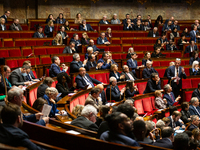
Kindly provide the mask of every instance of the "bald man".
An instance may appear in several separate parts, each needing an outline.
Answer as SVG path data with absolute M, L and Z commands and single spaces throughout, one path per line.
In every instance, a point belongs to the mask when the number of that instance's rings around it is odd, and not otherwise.
M 101 90 L 100 91 L 99 97 L 101 100 L 103 105 L 105 105 L 107 103 L 106 96 L 104 90 L 104 85 L 103 84 L 99 84 L 95 87 Z
M 88 47 L 91 47 L 93 48 L 93 52 L 98 51 L 100 51 L 100 49 L 95 46 L 97 45 L 94 45 L 94 40 L 90 40 L 89 42 L 89 46 L 86 48 L 88 49 Z
M 12 23 L 10 26 L 10 30 L 15 31 L 22 31 L 22 28 L 19 23 L 19 19 L 14 19 L 13 25 Z

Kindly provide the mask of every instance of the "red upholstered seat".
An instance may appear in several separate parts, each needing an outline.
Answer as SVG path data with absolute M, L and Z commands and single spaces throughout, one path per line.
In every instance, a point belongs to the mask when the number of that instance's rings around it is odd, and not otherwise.
M 114 52 L 121 52 L 121 46 L 110 46 L 109 49 L 109 51 Z
M 122 39 L 122 44 L 134 44 L 132 43 L 136 44 L 138 43 L 134 43 L 133 39 Z
M 167 83 L 168 85 L 168 79 L 164 80 L 163 81 L 163 86 L 162 89 Z
M 36 61 L 36 65 L 39 65 L 40 63 L 40 62 L 39 58 L 36 58 L 36 59 L 33 57 L 27 59 L 30 61 L 31 61 L 31 65 L 35 65 L 35 61 Z
M 188 76 L 190 76 L 189 68 L 184 68 L 185 70 L 185 74 Z
M 105 73 L 100 73 L 102 74 L 95 74 L 95 79 L 99 80 L 100 82 L 107 83 L 107 78 Z
M 140 65 L 141 67 L 142 63 L 141 60 L 140 62 L 137 62 L 139 67 Z
M 20 38 L 20 33 L 11 33 L 13 34 L 9 34 L 9 38 Z
M 152 112 L 153 110 L 152 104 L 151 97 L 147 97 L 149 98 L 143 98 L 142 100 L 143 104 L 143 108 L 145 112 Z
M 20 59 L 18 60 L 17 61 L 19 66 L 22 66 L 24 61 L 27 61 L 29 59 Z
M 36 71 L 32 71 L 35 77 L 37 78 L 37 76 Z
M 0 38 L 9 38 L 9 34 L 7 33 L 1 33 L 0 36 Z
M 156 124 L 157 123 L 157 119 L 155 117 L 152 121 Z
M 20 49 L 17 49 L 13 50 L 9 50 L 9 53 L 10 57 L 20 57 L 21 55 L 21 50 Z
M 160 66 L 169 66 L 169 63 L 172 61 L 160 61 Z
M 74 99 L 74 100 L 70 102 L 70 112 L 72 112 L 74 106 L 75 107 L 78 103 L 79 105 L 79 98 L 78 98 Z
M 121 85 L 117 87 L 119 88 L 120 92 L 126 85 Z
M 119 32 L 113 32 L 112 35 L 114 37 L 123 37 L 123 33 L 121 32 L 117 33 Z
M 2 41 L 0 41 L 0 47 L 2 47 Z
M 121 54 L 112 54 L 112 59 L 122 59 L 121 56 Z
M 97 37 L 95 38 L 99 37 L 98 33 L 96 32 L 89 32 L 87 33 L 89 37 Z M 94 29 L 94 28 L 93 27 L 93 29 Z
M 57 83 L 59 82 L 57 81 L 55 81 L 53 82 L 51 87 L 54 87 L 55 88 Z
M 57 48 L 59 49 L 59 53 L 62 54 L 64 49 L 65 48 Z
M 200 83 L 200 79 L 198 78 L 193 78 L 195 79 L 191 79 L 192 85 L 193 88 L 197 88 L 199 83 Z
M 46 55 L 47 53 L 45 48 L 34 48 L 34 54 L 37 55 Z
M 171 57 L 180 58 L 181 57 L 181 53 L 180 52 L 178 53 L 170 53 L 170 57 L 173 58 Z
M 4 41 L 4 47 L 14 47 L 14 45 L 13 41 Z
M 26 46 L 37 46 L 36 41 L 26 41 Z
M 133 44 L 143 44 L 143 39 L 133 39 Z
M 82 95 L 78 97 L 79 101 L 80 106 L 81 105 L 85 105 L 85 99 L 86 101 L 85 95 Z
M 33 35 L 33 33 L 20 33 L 20 37 L 23 38 L 31 38 Z
M 142 41 L 144 42 L 142 43 L 147 44 L 152 44 L 157 42 L 154 40 L 147 39 Z
M 65 62 L 69 62 L 73 61 L 73 56 L 72 55 L 70 56 L 63 56 Z
M 49 77 L 49 69 L 46 69 L 46 76 Z
M 147 46 L 134 46 L 134 50 L 137 51 L 147 51 Z
M 51 64 L 51 58 L 49 57 L 43 57 L 45 58 L 41 58 L 41 64 Z
M 112 39 L 112 44 L 121 44 L 121 39 Z
M 183 79 L 182 82 L 182 89 L 192 88 L 192 86 L 191 79 Z
M 126 59 L 127 54 L 121 54 L 121 59 Z
M 126 32 L 128 33 L 124 32 L 123 33 L 123 37 L 134 37 L 134 34 L 132 33 Z M 136 36 L 135 35 L 135 37 L 136 37 Z
M 32 49 L 22 49 L 23 56 L 27 56 L 31 54 L 32 53 Z
M 152 106 L 154 110 L 156 109 L 155 106 L 155 97 L 153 97 L 155 96 L 151 97 Z
M 9 51 L 7 50 L 0 50 L 0 56 L 3 57 L 9 57 Z
M 48 54 L 59 54 L 59 49 L 57 48 L 48 48 L 46 49 L 47 53 Z
M 147 82 L 140 82 L 142 83 L 138 83 L 136 84 L 138 88 L 139 94 L 143 94 L 144 91 L 146 87 Z
M 15 41 L 15 46 L 26 46 L 26 45 L 25 41 Z
M 137 110 L 137 113 L 140 115 L 144 115 L 145 114 L 144 111 L 143 106 L 142 99 L 140 100 L 136 100 L 134 101 L 134 105 Z
M 190 53 L 185 53 L 184 55 L 185 59 L 186 57 L 190 57 L 189 54 Z
M 98 48 L 100 49 L 104 49 L 104 51 L 109 51 L 109 46 L 101 46 L 97 45 Z
M 85 55 L 80 55 L 80 60 L 83 61 L 84 61 L 85 57 Z M 72 57 L 73 57 L 73 56 L 72 55 Z
M 36 88 L 32 90 L 31 90 L 29 94 L 29 103 L 31 107 L 37 98 L 37 88 Z
M 139 53 L 137 54 L 138 58 L 143 58 L 144 56 L 144 54 L 143 53 Z M 126 53 L 126 55 L 127 55 L 127 54 Z
M 193 91 L 185 91 L 184 95 L 186 103 L 187 101 L 188 103 L 191 99 Z
M 189 65 L 189 60 L 185 60 L 185 65 Z
M 181 65 L 184 66 L 185 64 L 185 60 L 183 60 L 182 62 L 181 60 Z
M 40 40 L 36 41 L 36 45 L 39 46 L 43 46 L 45 41 L 42 40 L 38 41 Z
M 145 33 L 134 33 L 133 36 L 136 37 L 147 37 Z
M 160 65 L 160 61 L 153 61 L 153 67 L 161 66 Z
M 159 76 L 160 78 L 164 77 L 165 71 L 165 69 L 156 69 L 156 70 L 159 74 Z
M 64 63 L 64 59 L 63 56 L 59 56 L 60 62 L 60 63 Z
M 170 116 L 170 112 L 168 111 L 169 112 L 165 112 L 165 117 L 169 117 Z
M 6 60 L 6 64 L 11 68 L 15 68 L 19 67 L 18 64 L 17 60 Z
M 152 46 L 147 46 L 147 51 L 154 51 L 154 47 Z
M 106 75 L 106 79 L 107 79 L 106 83 L 109 84 L 110 83 L 109 80 L 109 74 L 111 73 L 105 73 Z

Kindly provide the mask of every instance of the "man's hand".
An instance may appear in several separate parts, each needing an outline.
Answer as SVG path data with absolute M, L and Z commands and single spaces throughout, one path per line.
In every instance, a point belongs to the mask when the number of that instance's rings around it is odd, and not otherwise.
M 50 102 L 54 104 L 56 103 L 54 99 L 50 98 Z
M 31 83 L 31 81 L 28 81 L 23 83 L 26 85 L 30 85 Z
M 183 67 L 181 70 L 184 74 L 185 71 Z
M 108 65 L 111 61 L 111 59 L 108 59 L 107 62 Z
M 160 78 L 158 78 L 156 82 L 157 85 L 160 80 Z
M 43 113 L 39 112 L 40 113 L 36 113 L 35 116 L 38 121 L 42 115 L 43 117 Z
M 181 99 L 180 94 L 176 99 L 175 101 L 179 101 Z
M 85 66 L 88 60 L 86 58 L 83 62 L 83 63 Z
M 162 100 L 166 103 L 164 104 L 167 104 L 167 100 L 165 99 Z
M 180 126 L 177 126 L 177 127 L 173 129 L 178 130 L 180 129 Z
M 125 77 L 125 75 L 121 75 L 120 78 L 120 79 L 124 79 Z
M 49 117 L 44 117 L 42 118 L 46 124 L 49 123 Z

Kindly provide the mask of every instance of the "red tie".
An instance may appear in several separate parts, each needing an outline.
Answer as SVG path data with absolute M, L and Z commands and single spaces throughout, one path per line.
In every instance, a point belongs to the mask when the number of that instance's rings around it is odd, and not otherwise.
M 170 92 L 170 96 L 173 102 L 174 102 L 174 99 L 172 95 L 171 94 Z
M 179 82 L 179 81 L 178 78 L 176 83 L 178 86 Z M 178 76 L 178 67 L 177 69 L 177 78 Z

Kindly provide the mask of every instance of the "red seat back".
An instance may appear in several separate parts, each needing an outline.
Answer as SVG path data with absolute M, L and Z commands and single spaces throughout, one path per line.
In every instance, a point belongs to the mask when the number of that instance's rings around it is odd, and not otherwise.
M 11 68 L 15 68 L 19 67 L 18 64 L 17 60 L 6 60 L 6 64 Z
M 95 79 L 99 80 L 100 82 L 107 83 L 107 79 L 106 74 L 102 73 L 100 74 L 95 74 Z
M 192 86 L 191 79 L 183 79 L 182 82 L 182 89 L 192 88 Z
M 49 57 L 43 57 L 45 58 L 41 58 L 41 64 L 51 64 L 51 58 Z
M 191 79 L 192 85 L 193 88 L 197 88 L 199 83 L 200 83 L 200 79 L 198 78 L 193 78 L 195 79 Z
M 144 113 L 143 105 L 142 100 L 143 99 L 139 100 L 135 100 L 134 102 L 134 105 L 137 110 L 137 112 L 139 115 L 143 115 Z
M 29 94 L 29 103 L 31 107 L 37 98 L 37 86 L 36 88 L 31 90 Z
M 188 103 L 191 99 L 193 91 L 185 91 L 184 95 L 186 103 L 187 101 Z
M 147 82 L 140 82 L 142 83 L 138 83 L 136 84 L 138 88 L 139 94 L 143 94 L 144 91 L 146 87 Z
M 149 112 L 153 111 L 152 103 L 151 98 L 152 97 L 147 97 L 149 98 L 143 98 L 142 103 L 143 101 L 143 108 L 145 112 Z

